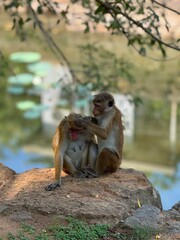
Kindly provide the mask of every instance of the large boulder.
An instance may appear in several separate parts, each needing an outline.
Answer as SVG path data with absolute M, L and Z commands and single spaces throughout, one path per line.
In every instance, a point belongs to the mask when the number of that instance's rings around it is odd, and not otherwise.
M 4 184 L 8 181 L 13 179 L 15 174 L 17 173 L 13 170 L 7 167 L 1 163 L 0 164 L 0 188 L 2 188 Z
M 0 203 L 1 215 L 8 215 L 16 216 L 20 212 L 21 218 L 25 216 L 29 217 L 30 212 L 33 218 L 33 213 L 40 213 L 44 215 L 57 215 L 63 217 L 70 215 L 92 223 L 107 223 L 114 225 L 131 215 L 135 209 L 139 208 L 139 205 L 150 204 L 162 210 L 162 207 L 159 193 L 156 191 L 143 173 L 132 169 L 120 169 L 115 173 L 106 175 L 98 178 L 86 179 L 78 179 L 67 176 L 62 178 L 63 185 L 54 191 L 49 192 L 45 191 L 45 186 L 54 180 L 54 169 L 32 169 L 32 170 L 19 174 L 13 175 L 12 179 L 6 182 L 0 190 Z
M 180 239 L 180 212 L 179 203 L 177 203 L 173 208 L 167 211 L 159 211 L 161 210 L 156 207 L 151 205 L 144 205 L 140 208 L 136 210 L 135 211 L 132 216 L 126 218 L 123 225 L 126 227 L 133 229 L 148 229 L 149 231 L 153 231 L 160 239 L 165 240 L 171 240 Z

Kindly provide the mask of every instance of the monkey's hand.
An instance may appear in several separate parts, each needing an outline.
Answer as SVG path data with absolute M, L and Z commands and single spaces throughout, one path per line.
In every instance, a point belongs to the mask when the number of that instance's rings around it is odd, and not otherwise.
M 51 191 L 57 188 L 58 187 L 60 187 L 60 183 L 58 182 L 53 182 L 55 183 L 48 184 L 45 188 L 46 191 Z
M 77 127 L 81 127 L 86 128 L 87 125 L 89 121 L 85 119 L 77 119 L 79 120 L 75 120 L 74 122 Z

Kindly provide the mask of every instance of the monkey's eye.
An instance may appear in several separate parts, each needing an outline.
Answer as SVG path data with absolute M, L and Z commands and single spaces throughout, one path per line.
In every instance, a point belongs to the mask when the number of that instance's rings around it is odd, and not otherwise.
M 108 103 L 108 107 L 112 107 L 114 102 L 113 101 L 109 101 Z

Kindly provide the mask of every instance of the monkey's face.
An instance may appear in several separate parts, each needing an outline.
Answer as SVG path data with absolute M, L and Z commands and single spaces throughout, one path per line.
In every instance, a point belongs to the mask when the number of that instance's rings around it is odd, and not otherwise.
M 85 127 L 81 125 L 77 125 L 77 121 L 83 119 L 82 115 L 73 113 L 69 114 L 66 118 L 67 122 L 67 125 L 69 132 L 71 140 L 75 141 L 78 140 L 78 139 L 80 135 L 85 129 Z
M 93 101 L 94 108 L 93 109 L 93 113 L 95 117 L 97 117 L 103 115 L 104 113 L 108 111 L 112 108 L 114 104 L 114 100 L 112 95 L 108 93 L 104 92 L 105 93 L 101 93 L 97 95 L 96 95 Z

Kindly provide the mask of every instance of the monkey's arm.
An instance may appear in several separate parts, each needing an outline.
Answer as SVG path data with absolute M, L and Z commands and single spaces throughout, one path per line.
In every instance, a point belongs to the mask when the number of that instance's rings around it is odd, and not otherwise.
M 59 125 L 53 138 L 52 145 L 54 153 L 55 165 L 55 181 L 47 186 L 45 188 L 46 191 L 50 191 L 55 189 L 56 188 L 61 186 L 61 175 L 60 175 L 63 168 L 63 158 L 66 147 L 66 141 L 64 141 L 63 136 L 62 129 L 61 131 L 60 125 Z
M 103 139 L 103 140 L 107 139 L 108 135 L 112 128 L 113 123 L 113 119 L 112 119 L 108 122 L 104 121 L 102 127 L 91 122 L 85 120 L 81 120 L 76 122 L 77 125 L 86 127 L 88 131 L 92 134 L 94 134 Z
M 61 164 L 63 164 L 63 159 L 61 159 L 60 155 L 60 151 L 58 150 L 56 150 L 55 155 L 55 181 L 52 183 L 48 184 L 45 188 L 46 191 L 51 191 L 61 186 L 61 175 L 60 177 L 61 171 L 62 169 Z

